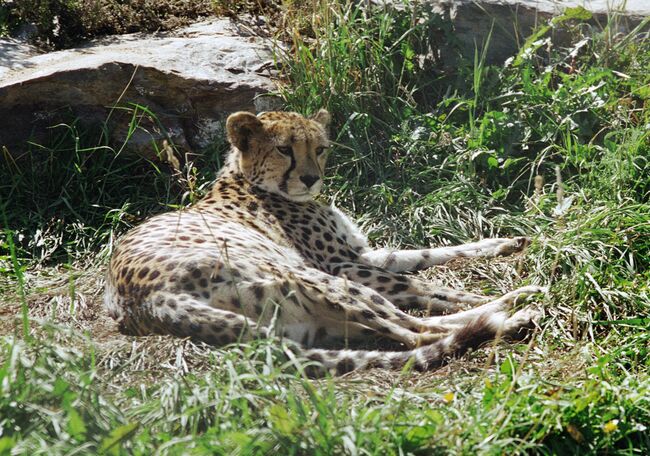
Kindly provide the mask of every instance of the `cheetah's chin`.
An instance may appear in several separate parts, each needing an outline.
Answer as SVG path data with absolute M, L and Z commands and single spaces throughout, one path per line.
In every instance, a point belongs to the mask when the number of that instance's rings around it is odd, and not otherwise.
M 291 200 L 299 202 L 305 202 L 313 200 L 314 198 L 318 193 L 313 194 L 309 192 L 304 192 L 306 193 L 294 194 L 285 194 L 284 196 Z

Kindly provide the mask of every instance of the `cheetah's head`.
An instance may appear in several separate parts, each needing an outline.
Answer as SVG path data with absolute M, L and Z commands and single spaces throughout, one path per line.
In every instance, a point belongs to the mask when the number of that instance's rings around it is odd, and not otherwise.
M 235 160 L 241 173 L 253 184 L 267 191 L 279 194 L 289 199 L 297 201 L 308 201 L 320 192 L 329 144 L 326 128 L 331 118 L 327 110 L 321 110 L 310 119 L 293 112 L 265 112 L 256 116 L 247 112 L 238 112 L 229 116 L 226 125 L 228 139 L 233 147 L 231 158 Z

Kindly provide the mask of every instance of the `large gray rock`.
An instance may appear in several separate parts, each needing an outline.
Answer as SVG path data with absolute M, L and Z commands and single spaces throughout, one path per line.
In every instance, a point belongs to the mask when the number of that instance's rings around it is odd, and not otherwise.
M 30 58 L 39 54 L 38 50 L 34 47 L 23 42 L 12 38 L 8 38 L 4 39 L 0 39 L 0 81 L 4 78 L 4 74 L 8 73 L 11 70 L 19 70 L 24 68 L 28 68 L 29 64 L 28 62 Z
M 476 49 L 481 50 L 487 43 L 486 60 L 490 64 L 501 63 L 514 54 L 538 26 L 547 23 L 548 20 L 561 14 L 568 8 L 581 6 L 594 15 L 590 23 L 595 30 L 602 30 L 607 24 L 614 25 L 612 34 L 628 32 L 641 23 L 644 18 L 650 15 L 650 0 L 563 0 L 423 0 L 434 5 L 435 9 L 452 21 L 455 35 L 460 45 L 460 51 L 463 56 L 472 58 Z M 562 27 L 557 27 L 552 33 L 554 42 L 558 45 L 568 44 L 568 35 Z
M 6 145 L 11 152 L 21 153 L 25 140 L 31 137 L 38 141 L 52 133 L 51 125 L 76 119 L 85 124 L 108 124 L 115 145 L 119 146 L 128 132 L 128 126 L 135 112 L 139 125 L 128 144 L 148 153 L 170 141 L 182 148 L 203 147 L 213 140 L 224 117 L 235 110 L 266 110 L 273 101 L 264 95 L 275 89 L 270 77 L 272 59 L 269 47 L 258 38 L 241 35 L 227 19 L 200 23 L 171 33 L 151 35 L 134 34 L 100 40 L 79 48 L 37 55 L 34 48 L 6 39 L 0 44 L 0 146 Z M 147 110 L 155 114 L 154 119 Z
M 457 56 L 453 53 L 457 48 L 462 57 L 472 59 L 476 51 L 481 52 L 485 49 L 486 62 L 490 64 L 500 64 L 515 54 L 538 26 L 546 24 L 551 18 L 559 16 L 568 8 L 582 7 L 593 14 L 588 23 L 594 31 L 600 31 L 609 25 L 614 35 L 631 31 L 650 15 L 650 0 L 410 0 L 413 2 L 424 3 L 432 6 L 433 11 L 448 19 L 453 26 L 454 36 L 458 46 L 443 50 L 443 58 L 449 66 L 455 66 Z M 570 36 L 565 27 L 557 26 L 551 32 L 552 41 L 559 46 L 568 45 Z M 387 5 L 397 8 L 403 8 L 403 0 L 373 0 L 372 4 Z M 650 28 L 646 22 L 645 32 Z

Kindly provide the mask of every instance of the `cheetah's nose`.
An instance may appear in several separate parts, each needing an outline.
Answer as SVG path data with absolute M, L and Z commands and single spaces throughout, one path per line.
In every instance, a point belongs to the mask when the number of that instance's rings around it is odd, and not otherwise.
M 306 188 L 310 188 L 320 179 L 318 176 L 310 175 L 306 175 L 304 176 L 300 176 L 300 181 L 301 181 L 308 187 Z

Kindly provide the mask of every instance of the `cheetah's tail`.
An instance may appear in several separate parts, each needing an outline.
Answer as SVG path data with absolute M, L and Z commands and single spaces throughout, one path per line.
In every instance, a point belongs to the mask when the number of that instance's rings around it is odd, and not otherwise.
M 356 370 L 363 370 L 378 368 L 397 370 L 405 367 L 411 360 L 413 369 L 417 371 L 428 371 L 443 365 L 451 358 L 461 356 L 469 350 L 474 349 L 502 334 L 515 336 L 526 324 L 510 324 L 507 316 L 503 311 L 492 315 L 479 317 L 465 326 L 455 330 L 449 335 L 435 343 L 407 351 L 381 351 L 309 349 L 301 351 L 301 355 L 317 363 L 306 368 L 306 373 L 311 376 L 322 376 L 328 371 L 336 375 L 341 375 Z

